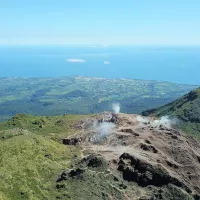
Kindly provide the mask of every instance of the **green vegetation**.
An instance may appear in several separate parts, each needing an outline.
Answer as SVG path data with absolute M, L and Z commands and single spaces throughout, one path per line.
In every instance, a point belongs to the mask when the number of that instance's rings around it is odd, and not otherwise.
M 177 125 L 177 127 L 182 129 L 185 132 L 189 134 L 195 135 L 200 138 L 200 88 L 194 90 L 175 101 L 167 105 L 161 107 L 157 109 L 149 110 L 142 113 L 145 115 L 155 115 L 159 117 L 162 116 L 173 116 L 178 117 L 181 121 L 182 122 Z
M 51 117 L 39 116 L 34 116 L 22 114 L 18 114 L 9 120 L 0 124 L 0 138 L 7 138 L 15 132 L 15 134 L 17 133 L 22 134 L 27 131 L 39 135 L 46 136 L 60 140 L 58 139 L 74 134 L 75 132 L 74 126 L 76 122 L 82 119 L 87 116 L 79 115 L 71 115 L 55 116 Z
M 70 164 L 74 156 L 80 156 L 80 150 L 74 147 L 68 147 L 63 145 L 54 139 L 63 137 L 73 133 L 73 125 L 84 116 L 63 116 L 47 118 L 45 117 L 38 117 L 23 115 L 18 115 L 4 123 L 0 124 L 0 175 L 1 179 L 0 184 L 0 199 L 5 200 L 16 199 L 56 199 L 58 192 L 56 189 L 56 180 L 61 170 L 67 168 Z
M 111 198 L 117 200 L 124 199 L 125 193 L 130 196 L 137 194 L 141 195 L 147 193 L 141 188 L 139 188 L 135 185 L 126 186 L 120 178 L 116 178 L 108 169 L 108 163 L 102 158 L 93 157 L 89 165 L 83 164 L 81 160 L 82 153 L 78 147 L 62 145 L 59 141 L 60 139 L 74 133 L 75 131 L 75 126 L 78 121 L 89 116 L 71 115 L 67 115 L 52 117 L 41 117 L 19 114 L 6 122 L 0 123 L 0 175 L 1 179 L 0 184 L 0 200 L 16 200 L 27 199 L 25 200 L 58 199 L 81 200 L 94 199 L 98 200 Z M 81 176 L 67 177 L 59 181 L 61 174 L 70 172 L 71 168 L 77 170 L 81 168 Z
M 22 113 L 34 115 L 44 115 L 48 116 L 61 115 L 66 113 L 69 114 L 85 114 L 102 112 L 106 110 L 111 110 L 113 102 L 120 102 L 122 112 L 129 113 L 140 113 L 145 110 L 161 106 L 174 100 L 196 88 L 198 86 L 193 86 L 173 83 L 154 81 L 133 80 L 123 79 L 110 79 L 96 78 L 74 77 L 60 77 L 58 78 L 0 78 L 0 121 L 4 121 L 12 117 L 18 113 Z
M 24 78 L 1 78 L 0 81 L 1 86 L 0 91 L 0 116 L 2 121 L 12 116 L 9 120 L 0 123 L 0 200 L 16 200 L 26 199 L 35 200 L 48 199 L 85 200 L 92 199 L 96 200 L 107 199 L 119 200 L 126 199 L 132 199 L 135 197 L 150 196 L 166 200 L 179 199 L 193 199 L 191 196 L 175 186 L 168 185 L 160 189 L 153 186 L 145 188 L 139 186 L 133 182 L 128 182 L 123 179 L 118 172 L 109 169 L 108 164 L 102 157 L 93 154 L 89 162 L 84 161 L 81 150 L 77 147 L 73 146 L 66 146 L 61 143 L 61 139 L 76 133 L 76 123 L 90 115 L 67 115 L 63 113 L 88 113 L 99 112 L 110 109 L 112 101 L 116 101 L 121 103 L 123 112 L 140 112 L 146 108 L 149 108 L 164 104 L 196 87 L 194 86 L 182 85 L 152 81 L 129 80 L 95 79 L 79 77 L 69 77 L 67 78 L 26 79 Z M 145 114 L 153 114 L 158 116 L 165 115 L 177 116 L 185 122 L 180 125 L 182 129 L 188 132 L 197 134 L 200 129 L 199 123 L 200 109 L 200 88 L 174 102 L 157 110 L 146 111 Z M 48 116 L 33 116 L 29 114 L 39 115 L 50 115 Z M 14 114 L 19 112 L 28 114 Z M 56 114 L 64 114 L 57 117 Z
M 16 199 L 55 199 L 56 195 L 54 183 L 57 177 L 57 175 L 63 168 L 68 167 L 70 160 L 77 154 L 77 150 L 72 149 L 60 144 L 57 142 L 47 138 L 30 133 L 25 135 L 16 136 L 0 142 L 0 174 L 1 178 L 0 187 L 0 199 Z
M 97 200 L 109 200 L 138 199 L 138 197 L 150 196 L 154 199 L 173 200 L 175 196 L 178 199 L 194 199 L 190 195 L 173 185 L 167 185 L 162 188 L 158 188 L 153 186 L 149 187 L 140 187 L 137 183 L 125 181 L 118 171 L 111 170 L 107 161 L 101 156 L 93 154 L 84 158 L 79 148 L 74 146 L 65 146 L 59 140 L 76 132 L 76 124 L 81 120 L 89 116 L 73 115 L 66 115 L 51 117 L 23 115 L 25 114 L 18 114 L 9 120 L 0 124 L 0 175 L 1 179 L 0 184 L 0 200 L 19 200 L 23 199 L 28 200 L 54 199 L 73 200 L 86 200 L 90 199 Z

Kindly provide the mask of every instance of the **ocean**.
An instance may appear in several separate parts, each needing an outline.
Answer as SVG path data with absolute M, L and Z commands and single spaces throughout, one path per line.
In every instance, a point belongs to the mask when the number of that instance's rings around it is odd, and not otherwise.
M 94 77 L 117 78 L 141 79 L 148 80 L 166 81 L 196 85 L 200 85 L 200 46 L 100 46 L 96 46 L 0 46 L 0 77 L 45 77 L 68 76 L 81 76 Z

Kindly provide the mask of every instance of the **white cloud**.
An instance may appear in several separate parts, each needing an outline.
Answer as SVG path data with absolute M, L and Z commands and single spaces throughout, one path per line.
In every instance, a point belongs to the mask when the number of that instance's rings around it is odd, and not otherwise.
M 108 61 L 104 61 L 104 64 L 107 65 L 112 64 Z
M 83 63 L 87 61 L 83 59 L 82 59 L 67 59 L 67 62 L 74 63 Z

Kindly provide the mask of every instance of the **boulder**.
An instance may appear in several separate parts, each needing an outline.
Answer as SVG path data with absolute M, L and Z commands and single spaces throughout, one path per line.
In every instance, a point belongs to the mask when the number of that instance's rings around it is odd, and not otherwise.
M 137 182 L 139 186 L 145 187 L 151 185 L 155 186 L 160 187 L 170 184 L 173 184 L 179 187 L 180 187 L 184 188 L 187 192 L 191 193 L 191 189 L 186 186 L 183 182 L 176 178 L 171 176 L 166 169 L 159 164 L 155 165 L 150 164 L 152 163 L 147 162 L 127 153 L 123 153 L 120 157 L 120 160 L 118 164 L 118 170 L 122 172 L 123 178 L 124 180 L 129 181 Z

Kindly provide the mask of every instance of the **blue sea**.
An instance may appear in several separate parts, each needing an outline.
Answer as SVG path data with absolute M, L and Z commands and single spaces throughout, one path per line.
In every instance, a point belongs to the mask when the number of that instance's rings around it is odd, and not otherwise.
M 117 78 L 125 78 L 151 80 L 167 81 L 187 84 L 200 85 L 200 46 L 102 46 L 96 45 L 98 46 L 0 46 L 0 77 L 44 77 L 67 76 L 81 76 L 94 77 Z

